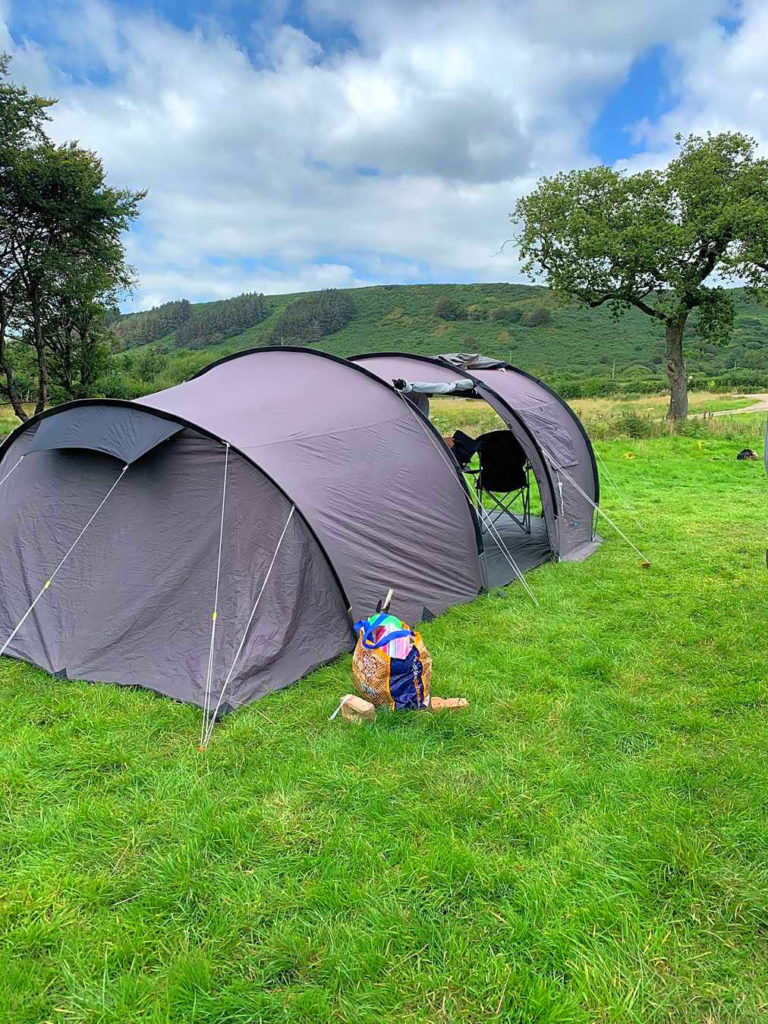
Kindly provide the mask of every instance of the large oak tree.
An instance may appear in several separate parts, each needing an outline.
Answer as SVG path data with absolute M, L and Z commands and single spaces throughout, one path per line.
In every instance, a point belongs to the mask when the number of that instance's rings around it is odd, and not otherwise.
M 723 283 L 744 283 L 757 298 L 768 294 L 768 161 L 756 155 L 754 140 L 739 133 L 727 132 L 715 135 L 678 137 L 679 154 L 664 169 L 628 174 L 603 165 L 542 178 L 532 193 L 518 200 L 514 216 L 523 223 L 519 243 L 524 268 L 533 278 L 542 273 L 552 290 L 592 307 L 607 305 L 617 316 L 634 307 L 661 323 L 666 335 L 666 367 L 670 390 L 669 422 L 686 418 L 688 405 L 683 339 L 688 318 L 696 311 L 695 328 L 700 338 L 722 344 L 730 335 L 734 317 L 732 300 Z

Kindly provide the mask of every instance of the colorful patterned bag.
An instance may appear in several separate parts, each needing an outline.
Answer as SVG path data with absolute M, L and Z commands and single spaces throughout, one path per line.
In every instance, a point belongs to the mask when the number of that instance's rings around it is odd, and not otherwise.
M 356 688 L 361 695 L 378 707 L 388 706 L 392 711 L 429 708 L 432 660 L 419 633 L 395 617 L 383 612 L 357 622 L 354 627 L 358 637 L 353 656 L 353 671 Z M 401 657 L 395 656 L 390 652 L 406 655 Z

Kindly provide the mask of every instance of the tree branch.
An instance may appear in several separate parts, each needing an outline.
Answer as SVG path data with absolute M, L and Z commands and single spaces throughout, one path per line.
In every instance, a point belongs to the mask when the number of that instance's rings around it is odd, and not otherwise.
M 665 323 L 669 320 L 668 315 L 656 309 L 644 302 L 642 297 L 629 295 L 618 292 L 609 292 L 595 298 L 587 298 L 585 294 L 577 295 L 592 308 L 596 308 L 608 301 L 614 300 L 620 302 L 625 302 L 636 307 L 645 313 Z
M 640 297 L 629 297 L 624 299 L 648 315 L 649 315 L 665 323 L 669 321 L 668 315 L 654 308 L 646 303 Z

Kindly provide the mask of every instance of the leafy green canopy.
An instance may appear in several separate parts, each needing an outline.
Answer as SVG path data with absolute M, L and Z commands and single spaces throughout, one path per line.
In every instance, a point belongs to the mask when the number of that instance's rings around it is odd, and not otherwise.
M 347 293 L 333 289 L 329 289 L 309 294 L 293 302 L 283 311 L 275 325 L 271 340 L 276 343 L 303 344 L 319 340 L 323 337 L 339 330 L 349 322 L 355 311 L 355 304 Z
M 20 419 L 27 418 L 13 376 L 19 366 L 30 367 L 24 356 L 24 346 L 34 349 L 36 411 L 42 411 L 49 399 L 49 380 L 53 380 L 67 398 L 87 395 L 107 357 L 106 313 L 133 281 L 133 270 L 126 265 L 122 235 L 136 216 L 143 193 L 110 187 L 99 157 L 73 143 L 56 145 L 45 135 L 44 126 L 52 101 L 35 96 L 8 81 L 9 58 L 0 54 L 0 370 L 5 378 L 5 389 Z
M 519 244 L 525 271 L 532 275 L 542 269 L 550 286 L 593 307 L 608 303 L 618 314 L 633 306 L 665 322 L 683 318 L 692 308 L 701 307 L 697 330 L 708 339 L 725 340 L 732 324 L 732 302 L 720 283 L 740 279 L 761 293 L 768 283 L 768 160 L 756 157 L 754 140 L 738 133 L 723 133 L 717 136 L 678 138 L 680 154 L 661 170 L 648 170 L 631 175 L 603 166 L 569 172 L 542 179 L 533 193 L 517 202 L 516 216 L 525 222 Z
M 664 169 L 628 174 L 603 166 L 543 178 L 532 194 L 519 200 L 515 214 L 525 222 L 519 244 L 525 270 L 532 275 L 541 270 L 552 288 L 593 307 L 606 304 L 618 315 L 634 307 L 665 324 L 670 402 L 668 417 L 672 422 L 687 416 L 687 380 L 683 351 L 683 333 L 691 311 L 698 308 L 697 330 L 701 339 L 722 343 L 729 338 L 735 316 L 732 301 L 720 282 L 742 279 L 757 296 L 765 293 L 768 277 L 768 161 L 755 155 L 755 141 L 741 134 L 728 132 L 717 135 L 678 137 L 679 155 Z

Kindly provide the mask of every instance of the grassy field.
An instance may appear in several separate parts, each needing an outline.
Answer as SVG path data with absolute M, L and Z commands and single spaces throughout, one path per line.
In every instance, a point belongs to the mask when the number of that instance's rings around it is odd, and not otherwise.
M 595 398 L 574 399 L 570 403 L 581 418 L 590 419 L 597 419 L 629 411 L 642 415 L 650 415 L 665 418 L 669 401 L 668 395 L 650 395 L 635 398 L 617 399 Z M 742 409 L 756 403 L 756 399 L 748 396 L 729 394 L 713 395 L 707 392 L 691 391 L 689 395 L 689 410 L 692 415 Z
M 12 406 L 8 404 L 4 405 L 0 404 L 0 438 L 12 432 L 16 427 L 20 425 L 20 421 L 14 412 Z M 24 406 L 25 411 L 32 416 L 34 409 L 34 405 L 30 404 Z
M 702 423 L 700 436 L 600 443 L 599 454 L 643 528 L 633 525 L 604 476 L 605 502 L 654 563 L 649 570 L 613 535 L 585 564 L 550 564 L 530 575 L 539 609 L 515 586 L 457 608 L 423 628 L 435 661 L 435 692 L 469 697 L 469 711 L 453 716 L 381 714 L 370 728 L 327 719 L 352 680 L 346 657 L 221 723 L 206 755 L 196 751 L 200 712 L 144 691 L 57 681 L 25 665 L 5 662 L 0 669 L 2 839 L 0 843 L 0 1019 L 7 1022 L 256 1024 L 545 1022 L 549 1024 L 759 1022 L 768 1015 L 768 692 L 764 630 L 768 607 L 765 563 L 767 482 L 761 464 L 734 461 L 739 446 L 758 446 L 762 416 Z
M 668 398 L 664 396 L 646 396 L 630 399 L 575 399 L 570 403 L 585 425 L 591 436 L 606 439 L 625 437 L 661 435 L 667 431 L 665 419 Z M 442 433 L 447 434 L 458 427 L 476 436 L 483 431 L 504 428 L 501 419 L 486 403 L 480 401 L 437 397 L 430 401 L 430 415 Z M 693 392 L 689 395 L 690 411 L 695 416 L 705 413 L 744 409 L 755 404 L 755 398 L 736 395 L 720 395 L 715 397 L 706 392 Z M 695 435 L 702 434 L 708 437 L 721 435 L 736 436 L 744 430 L 756 429 L 757 419 L 746 427 L 740 424 L 740 417 L 725 417 L 722 424 L 708 423 L 704 425 L 694 420 L 680 428 Z

